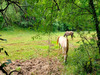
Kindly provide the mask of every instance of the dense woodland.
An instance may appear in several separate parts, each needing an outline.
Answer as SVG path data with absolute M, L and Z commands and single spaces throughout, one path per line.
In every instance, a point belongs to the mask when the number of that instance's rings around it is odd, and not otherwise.
M 78 49 L 79 50 L 81 50 L 81 54 L 84 47 L 91 45 L 91 47 L 98 53 L 94 53 L 97 54 L 93 57 L 91 57 L 91 51 L 90 53 L 86 51 L 88 53 L 87 57 L 91 59 L 85 61 L 87 62 L 83 63 L 82 63 L 84 59 L 80 60 L 82 61 L 77 62 L 78 66 L 81 63 L 85 69 L 87 73 L 91 73 L 92 71 L 91 69 L 93 68 L 95 63 L 94 62 L 91 66 L 92 58 L 96 60 L 96 59 L 100 58 L 98 56 L 100 53 L 100 0 L 0 0 L 0 31 L 2 31 L 7 30 L 5 31 L 13 30 L 14 27 L 18 27 L 32 30 L 38 32 L 52 33 L 53 32 L 57 33 L 58 32 L 73 31 L 78 32 L 80 36 L 82 39 L 83 45 L 82 43 Z M 96 42 L 95 43 L 93 39 L 89 41 L 88 41 L 86 37 L 83 36 L 84 32 L 84 31 L 88 31 L 88 34 L 93 31 L 95 31 L 97 35 L 92 35 L 93 38 L 97 38 Z M 88 42 L 89 42 L 89 44 L 85 43 L 84 40 Z M 95 50 L 94 45 L 96 45 L 96 49 Z M 91 64 L 87 65 L 87 63 L 88 62 Z M 83 30 L 83 34 L 82 32 Z M 0 40 L 2 40 L 1 38 Z M 75 59 L 76 61 L 76 58 Z
M 18 25 L 18 26 L 26 28 L 30 28 L 34 30 L 36 30 L 34 29 L 42 31 L 44 30 L 57 31 L 58 29 L 58 31 L 75 30 L 73 31 L 78 30 L 82 31 L 85 30 L 96 30 L 95 24 L 94 21 L 94 17 L 93 15 L 94 13 L 90 4 L 91 2 L 92 1 L 94 3 L 93 5 L 95 9 L 96 15 L 99 22 L 100 16 L 99 18 L 100 13 L 99 4 L 99 0 L 94 0 L 94 1 L 90 0 L 62 0 L 64 1 L 56 0 L 24 0 L 1 0 L 0 3 L 0 13 L 1 11 L 0 18 L 1 23 L 0 27 L 1 29 L 5 27 L 10 27 L 14 25 Z M 49 28 L 51 29 L 48 29 Z

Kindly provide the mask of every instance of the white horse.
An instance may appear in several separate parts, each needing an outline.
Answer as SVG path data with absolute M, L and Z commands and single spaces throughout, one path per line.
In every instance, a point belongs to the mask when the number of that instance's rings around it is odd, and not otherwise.
M 57 45 L 59 42 L 59 48 L 61 46 L 64 58 L 64 61 L 66 64 L 68 55 L 67 52 L 68 54 L 69 43 L 68 39 L 66 37 L 62 36 L 58 37 L 57 41 Z

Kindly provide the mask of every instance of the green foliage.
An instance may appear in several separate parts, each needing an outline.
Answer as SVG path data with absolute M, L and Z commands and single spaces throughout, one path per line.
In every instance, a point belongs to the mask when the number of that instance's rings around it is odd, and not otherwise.
M 4 22 L 3 21 L 3 16 L 0 16 L 0 23 Z
M 72 25 L 68 24 L 68 23 L 56 22 L 54 23 L 53 24 L 53 32 L 58 31 L 73 31 L 71 30 L 75 31 L 76 30 L 73 26 L 72 28 Z
M 27 21 L 22 21 L 20 24 L 21 27 L 27 28 L 32 27 L 32 23 L 29 21 L 25 22 Z
M 73 62 L 72 61 L 73 65 L 77 65 L 77 70 L 75 70 L 76 75 L 77 73 L 80 74 L 84 74 L 82 75 L 89 73 L 93 73 L 95 71 L 96 67 L 95 68 L 96 64 L 97 66 L 96 59 L 99 59 L 100 57 L 100 56 L 97 49 L 99 48 L 96 48 L 96 42 L 94 38 L 93 39 L 89 41 L 90 40 L 87 41 L 86 39 L 82 40 L 83 44 L 82 44 L 77 48 L 76 48 L 74 53 L 72 57 L 70 57 L 74 59 L 72 60 Z M 80 41 L 78 42 L 76 43 L 78 43 L 82 42 Z M 98 70 L 97 71 L 98 73 Z
M 56 0 L 56 4 L 54 1 L 55 0 L 23 0 L 19 1 L 20 4 L 19 5 L 23 6 L 22 9 L 24 10 L 25 14 L 22 12 L 22 10 L 15 5 L 10 5 L 5 13 L 6 17 L 8 18 L 7 20 L 9 24 L 10 25 L 17 24 L 17 25 L 22 27 L 24 28 L 28 28 L 39 31 L 49 32 L 52 31 L 50 32 L 58 31 L 75 30 L 79 30 L 81 31 L 88 30 L 90 31 L 95 30 L 95 26 L 93 22 L 93 18 L 89 11 L 91 11 L 89 5 L 89 0 L 61 0 L 63 1 Z M 95 7 L 97 7 L 96 11 L 97 13 L 98 19 L 100 19 L 99 14 L 99 5 L 100 3 L 98 1 L 94 1 Z M 3 3 L 1 0 L 2 5 L 1 6 L 3 9 L 6 5 L 6 2 L 4 1 Z M 4 21 L 2 25 L 0 25 L 2 29 L 5 26 L 9 26 L 4 24 L 6 23 Z M 35 18 L 35 20 L 32 19 Z M 59 7 L 59 11 L 58 9 Z
M 0 16 L 0 28 L 1 30 L 3 26 L 3 22 L 4 20 L 3 16 Z

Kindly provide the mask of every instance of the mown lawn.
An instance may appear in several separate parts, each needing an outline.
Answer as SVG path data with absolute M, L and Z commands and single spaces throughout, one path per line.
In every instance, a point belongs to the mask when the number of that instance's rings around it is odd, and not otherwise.
M 0 36 L 2 38 L 7 39 L 7 42 L 3 41 L 0 41 L 0 46 L 5 48 L 3 49 L 6 50 L 8 52 L 9 56 L 6 56 L 4 52 L 2 51 L 0 54 L 0 62 L 6 61 L 7 59 L 11 59 L 12 61 L 17 60 L 22 60 L 20 59 L 27 60 L 33 58 L 43 57 L 47 57 L 58 58 L 62 63 L 64 66 L 63 62 L 62 53 L 61 49 L 60 51 L 59 48 L 56 42 L 57 41 L 57 37 L 59 36 L 63 36 L 64 34 L 64 32 L 57 32 L 48 34 L 46 33 L 35 32 L 31 30 L 19 29 L 15 29 L 17 30 L 9 31 L 0 31 L 0 34 L 3 36 Z M 77 33 L 75 32 L 74 31 L 74 36 L 75 36 L 73 40 L 72 40 L 70 36 L 68 37 L 69 39 L 69 45 L 68 60 L 68 65 L 64 67 L 65 72 L 67 69 L 67 74 L 70 75 L 74 72 L 75 69 L 77 69 L 77 67 L 70 64 L 73 62 L 74 62 L 71 57 L 72 57 L 74 53 L 74 49 L 79 47 L 80 45 L 80 43 L 76 43 L 81 40 L 81 39 Z M 89 37 L 90 39 L 90 35 L 88 35 Z

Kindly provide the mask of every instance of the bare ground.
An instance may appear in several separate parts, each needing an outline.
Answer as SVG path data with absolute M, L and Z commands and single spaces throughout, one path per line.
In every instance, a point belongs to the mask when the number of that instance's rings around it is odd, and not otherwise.
M 10 72 L 13 70 L 17 70 L 22 74 L 17 74 L 20 75 L 61 75 L 63 66 L 57 58 L 33 58 L 35 59 L 25 60 L 27 61 L 19 60 L 14 61 L 6 67 L 6 69 L 9 73 Z M 13 75 L 18 75 L 15 73 L 13 73 Z M 4 75 L 1 73 L 0 71 L 0 75 Z

